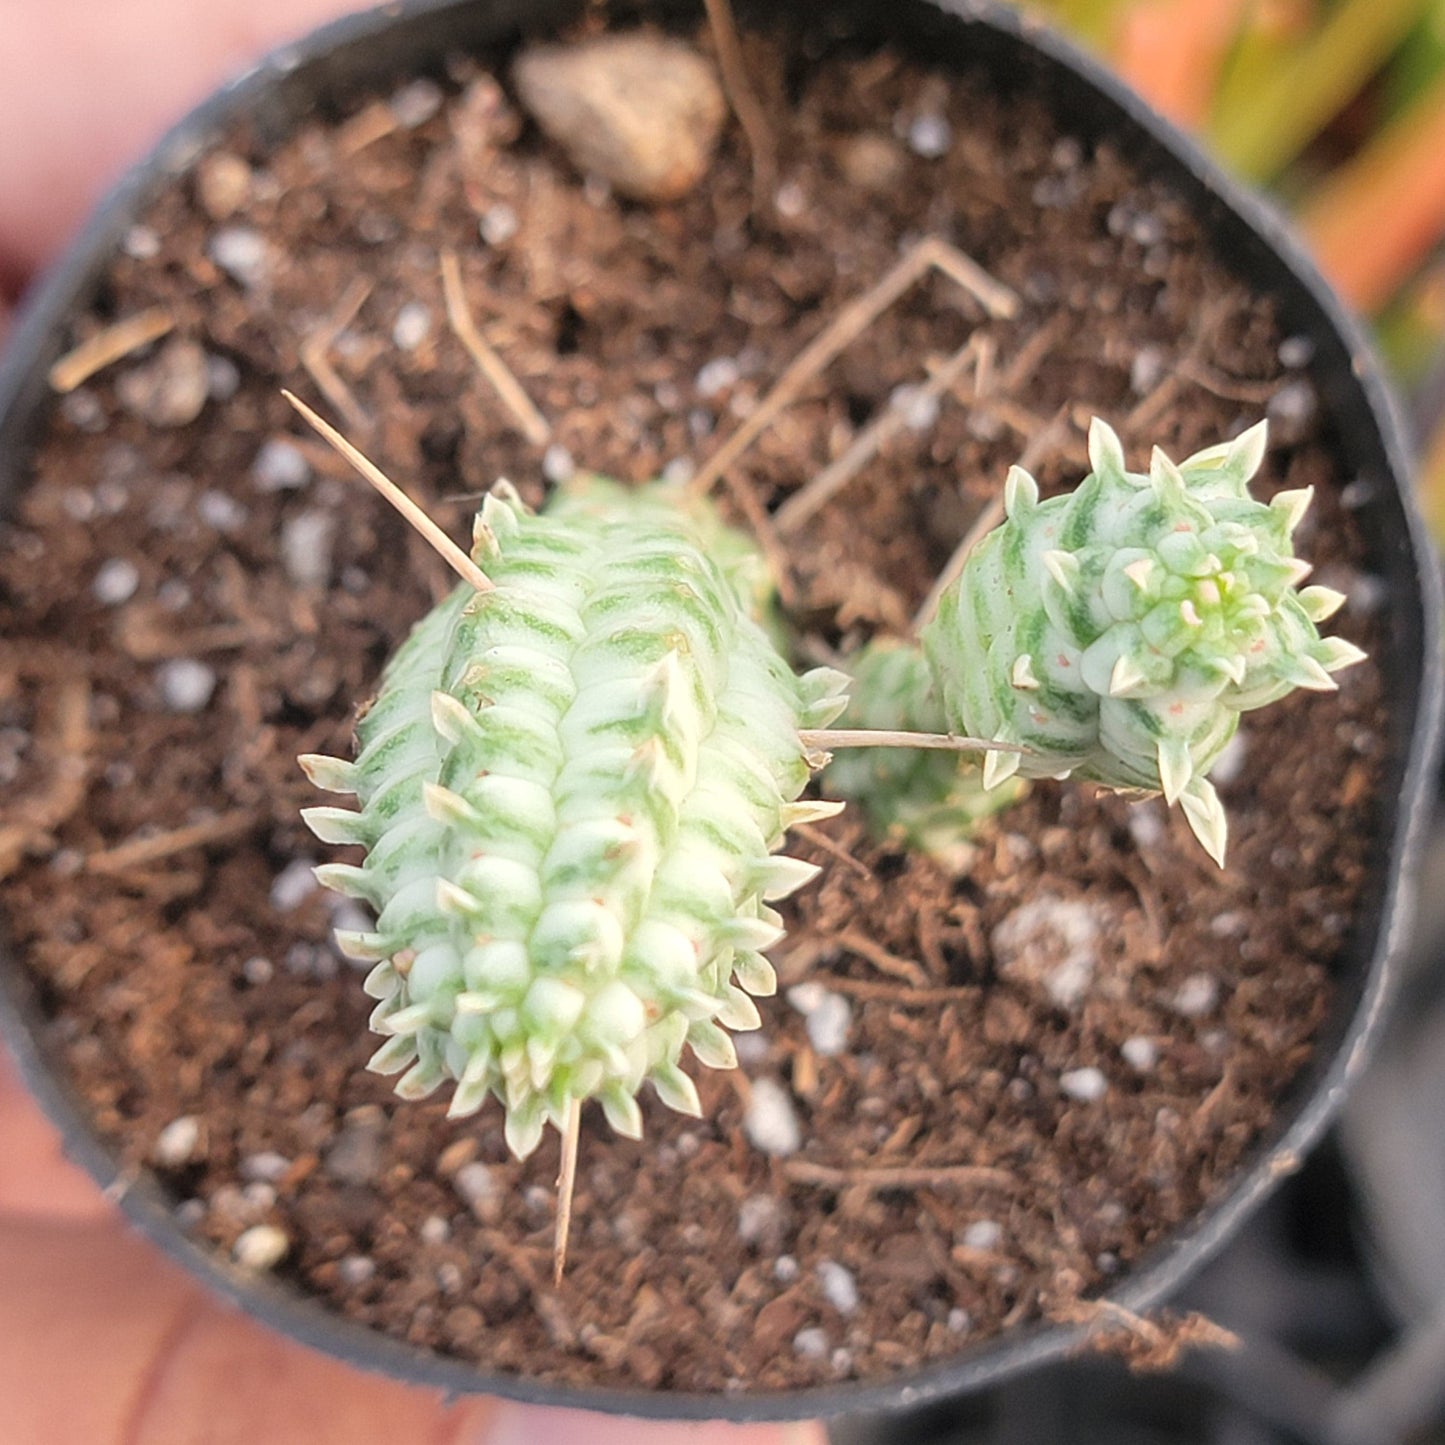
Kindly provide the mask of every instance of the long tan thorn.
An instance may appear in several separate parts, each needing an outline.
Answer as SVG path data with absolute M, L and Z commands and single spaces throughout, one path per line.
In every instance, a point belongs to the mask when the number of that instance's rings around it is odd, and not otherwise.
M 579 1144 L 581 1101 L 574 1097 L 570 1102 L 562 1138 L 560 1168 L 557 1181 L 558 1199 L 554 1241 L 553 1270 L 554 1287 L 560 1285 L 564 1272 L 570 1229 Z
M 424 510 L 339 432 L 290 391 L 283 389 L 282 394 L 307 423 L 391 504 L 438 553 L 459 576 L 480 592 L 491 591 L 494 584 L 460 546 L 455 542 L 428 516 Z
M 528 441 L 535 446 L 544 446 L 551 439 L 551 428 L 516 377 L 482 336 L 467 306 L 458 259 L 454 252 L 445 249 L 440 256 L 440 268 L 448 323 L 480 371 L 512 414 Z
M 864 729 L 799 729 L 798 737 L 806 750 L 830 750 L 864 747 L 897 747 L 949 751 L 980 751 L 1024 754 L 1030 751 L 1021 745 L 973 738 L 956 734 Z

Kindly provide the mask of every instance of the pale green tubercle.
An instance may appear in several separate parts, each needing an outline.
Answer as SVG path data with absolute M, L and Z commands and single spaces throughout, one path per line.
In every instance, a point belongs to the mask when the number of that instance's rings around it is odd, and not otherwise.
M 874 833 L 924 851 L 948 865 L 967 858 L 967 844 L 982 822 L 1021 796 L 1025 785 L 1016 777 L 993 789 L 984 788 L 981 764 L 976 755 L 907 748 L 862 748 L 838 752 L 826 768 L 822 781 L 829 795 L 859 804 Z M 947 731 L 947 722 L 926 657 L 918 645 L 897 639 L 876 639 L 847 660 L 853 679 L 848 707 L 839 725 L 856 728 L 934 733 Z
M 754 997 L 773 993 L 776 979 L 762 951 L 782 936 L 774 902 L 810 880 L 816 868 L 778 853 L 788 826 L 833 810 L 798 798 L 810 775 L 798 729 L 824 727 L 845 707 L 844 677 L 824 668 L 797 677 L 754 617 L 760 584 L 749 548 L 705 509 L 685 510 L 659 488 L 633 490 L 598 480 L 563 494 L 541 516 L 529 513 L 505 484 L 489 495 L 477 519 L 473 556 L 495 585 L 488 593 L 462 587 L 421 622 L 388 665 L 377 700 L 358 725 L 357 760 L 302 759 L 317 786 L 356 795 L 360 811 L 315 807 L 305 817 L 322 840 L 366 847 L 365 863 L 318 868 L 322 882 L 375 908 L 375 931 L 340 937 L 347 952 L 376 962 L 364 986 L 378 1000 L 371 1026 L 390 1037 L 369 1064 L 376 1072 L 401 1073 L 397 1093 L 420 1098 L 453 1079 L 452 1116 L 471 1114 L 493 1095 L 505 1106 L 507 1144 L 521 1158 L 537 1146 L 547 1120 L 563 1129 L 573 1101 L 597 1098 L 615 1130 L 636 1137 L 642 1128 L 636 1094 L 646 1080 L 671 1108 L 698 1113 L 697 1091 L 681 1064 L 684 1043 L 709 1067 L 736 1063 L 728 1031 L 758 1026 Z
M 1156 448 L 1147 474 L 1130 474 L 1116 433 L 1096 418 L 1088 437 L 1092 471 L 1074 492 L 1041 501 L 1035 481 L 1016 467 L 1005 484 L 1006 521 L 978 544 L 921 637 L 939 687 L 946 717 L 953 730 L 1025 746 L 1026 754 L 989 752 L 983 768 L 985 784 L 995 787 L 1011 777 L 1082 777 L 1121 791 L 1159 792 L 1182 808 L 1201 845 L 1222 865 L 1227 837 L 1224 810 L 1206 774 L 1236 730 L 1239 715 L 1299 688 L 1334 689 L 1331 674 L 1364 656 L 1347 640 L 1319 635 L 1317 627 L 1344 599 L 1323 586 L 1298 589 L 1310 567 L 1293 555 L 1291 537 L 1311 499 L 1308 491 L 1282 492 L 1267 504 L 1250 498 L 1247 487 L 1266 451 L 1264 422 L 1229 443 L 1201 451 L 1177 466 Z

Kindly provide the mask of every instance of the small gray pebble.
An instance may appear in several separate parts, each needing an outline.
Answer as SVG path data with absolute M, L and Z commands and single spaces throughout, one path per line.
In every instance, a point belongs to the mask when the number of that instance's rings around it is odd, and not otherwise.
M 251 986 L 262 986 L 270 982 L 274 976 L 274 966 L 268 958 L 258 955 L 247 959 L 242 967 L 243 976 Z
M 451 1226 L 445 1218 L 439 1215 L 432 1215 L 423 1221 L 418 1231 L 420 1239 L 425 1243 L 431 1245 L 440 1245 L 448 1242 L 451 1236 Z
M 915 117 L 908 127 L 907 140 L 909 147 L 915 154 L 927 159 L 936 159 L 946 154 L 952 146 L 953 138 L 952 129 L 946 117 L 936 113 L 924 113 Z
M 800 1357 L 807 1359 L 823 1359 L 828 1355 L 830 1346 L 825 1331 L 818 1327 L 806 1327 L 798 1331 L 793 1340 L 793 1348 Z
M 376 1263 L 368 1256 L 357 1254 L 350 1254 L 343 1257 L 338 1263 L 337 1269 L 339 1278 L 343 1284 L 355 1288 L 367 1283 L 376 1275 Z
M 441 109 L 444 98 L 440 85 L 429 79 L 421 78 L 402 86 L 390 98 L 389 107 L 398 124 L 405 129 L 413 129 L 433 118 Z
M 392 338 L 395 345 L 403 351 L 414 351 L 430 334 L 433 323 L 432 313 L 428 307 L 422 303 L 413 301 L 401 306 L 393 325 Z
M 110 558 L 98 569 L 92 585 L 93 595 L 102 605 L 116 606 L 130 599 L 136 592 L 140 580 L 139 571 L 133 563 L 123 558 Z
M 224 535 L 234 534 L 243 527 L 249 514 L 246 508 L 228 493 L 212 489 L 202 493 L 196 504 L 197 514 L 204 523 L 218 533 Z
M 801 1128 L 790 1095 L 780 1084 L 771 1079 L 764 1078 L 752 1081 L 749 1099 L 744 1118 L 744 1129 L 750 1141 L 760 1150 L 776 1157 L 785 1157 L 797 1152 L 801 1144 Z
M 488 208 L 479 221 L 479 233 L 488 246 L 502 246 L 515 237 L 520 228 L 520 221 L 516 212 L 511 206 L 504 203 L 497 203 Z
M 310 509 L 285 520 L 281 529 L 280 548 L 284 569 L 289 579 L 299 588 L 324 588 L 330 579 L 332 565 L 332 552 L 336 523 L 335 515 L 319 509 Z
M 260 285 L 268 279 L 271 269 L 271 256 L 269 244 L 260 232 L 249 226 L 227 226 L 212 234 L 207 249 L 207 254 L 218 267 L 243 286 L 249 289 Z
M 860 1302 L 856 1279 L 852 1272 L 836 1261 L 824 1260 L 818 1263 L 816 1271 L 823 1294 L 829 1303 L 842 1314 L 848 1315 L 857 1311 Z
M 271 1270 L 284 1258 L 290 1247 L 289 1237 L 277 1227 L 263 1224 L 254 1226 L 244 1231 L 236 1241 L 233 1250 L 233 1259 L 243 1268 L 260 1272 Z
M 196 659 L 176 658 L 163 662 L 157 670 L 157 679 L 163 703 L 169 711 L 179 714 L 196 714 L 203 710 L 211 699 L 217 684 L 216 674 L 210 666 Z
M 570 480 L 576 472 L 575 463 L 571 452 L 564 446 L 559 443 L 553 443 L 546 448 L 542 461 L 542 472 L 545 479 L 551 484 L 560 486 Z
M 240 1165 L 240 1175 L 246 1181 L 273 1184 L 280 1180 L 291 1166 L 291 1161 L 276 1151 L 264 1151 L 242 1158 Z
M 708 362 L 696 373 L 695 384 L 697 393 L 704 398 L 712 398 L 731 388 L 740 379 L 741 371 L 736 359 L 729 357 L 719 357 Z
M 800 1267 L 795 1257 L 785 1254 L 778 1257 L 774 1262 L 773 1273 L 776 1280 L 785 1284 L 794 1282 L 800 1274 Z
M 982 1251 L 991 1251 L 998 1248 L 1003 1238 L 1003 1229 L 998 1221 L 991 1219 L 981 1219 L 970 1223 L 962 1233 L 962 1242 L 965 1247 Z
M 271 906 L 279 912 L 289 912 L 300 906 L 319 886 L 314 874 L 314 859 L 294 859 L 273 880 L 269 895 Z
M 192 1161 L 197 1155 L 201 1142 L 201 1128 L 199 1119 L 190 1115 L 184 1115 L 173 1120 L 162 1129 L 152 1150 L 152 1159 L 162 1167 L 178 1167 Z
M 240 389 L 241 375 L 236 363 L 226 356 L 212 353 L 207 355 L 205 362 L 208 394 L 211 400 L 224 402 L 233 398 Z
M 1081 1102 L 1096 1102 L 1104 1097 L 1108 1090 L 1108 1082 L 1104 1074 L 1096 1067 L 1086 1067 L 1067 1071 L 1060 1076 L 1060 1088 L 1067 1096 Z
M 1145 1073 L 1152 1071 L 1158 1060 L 1158 1049 L 1152 1040 L 1143 1036 L 1133 1036 L 1120 1044 L 1120 1052 L 1125 1061 L 1138 1072 Z
M 284 437 L 272 437 L 259 448 L 250 470 L 251 479 L 260 491 L 269 492 L 300 489 L 311 480 L 311 468 L 304 455 L 294 443 Z

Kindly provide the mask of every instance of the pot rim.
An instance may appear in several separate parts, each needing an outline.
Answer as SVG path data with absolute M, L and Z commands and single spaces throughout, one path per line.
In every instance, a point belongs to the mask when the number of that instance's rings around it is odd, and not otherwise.
M 1413 916 L 1415 882 L 1439 761 L 1442 716 L 1441 587 L 1436 558 L 1408 484 L 1410 451 L 1397 402 L 1361 327 L 1338 300 L 1275 206 L 1236 182 L 1101 64 L 1038 20 L 992 0 L 910 0 L 930 24 L 981 28 L 1063 70 L 1101 101 L 1113 127 L 1129 126 L 1188 180 L 1201 198 L 1228 214 L 1277 258 L 1324 329 L 1340 342 L 1375 430 L 1382 470 L 1394 486 L 1403 521 L 1401 544 L 1418 588 L 1418 601 L 1419 699 L 1405 757 L 1397 814 L 1381 873 L 1386 889 L 1359 999 L 1326 1067 L 1316 1072 L 1294 1112 L 1259 1140 L 1225 1192 L 1133 1266 L 1121 1287 L 1106 1297 L 1135 1312 L 1160 1303 L 1210 1258 L 1321 1137 L 1375 1043 Z M 213 1290 L 281 1332 L 361 1368 L 452 1393 L 490 1393 L 524 1402 L 671 1419 L 783 1420 L 908 1409 L 946 1395 L 975 1390 L 1078 1349 L 1087 1335 L 1084 1326 L 1035 1323 L 893 1377 L 783 1390 L 705 1393 L 557 1385 L 517 1375 L 489 1374 L 464 1361 L 426 1351 L 332 1314 L 319 1302 L 267 1277 L 250 1276 L 196 1243 L 173 1222 L 170 1203 L 151 1179 L 129 1177 L 89 1129 L 78 1102 L 47 1066 L 38 1042 L 40 1014 L 29 982 L 14 968 L 0 969 L 0 1029 L 30 1090 L 65 1137 L 66 1153 L 90 1173 L 146 1236 Z M 184 173 L 208 141 L 272 90 L 339 50 L 375 41 L 395 26 L 497 8 L 497 0 L 404 0 L 340 18 L 268 54 L 186 115 L 109 191 L 65 253 L 26 298 L 0 365 L 0 494 L 8 495 L 21 473 L 26 427 L 46 396 L 45 371 L 59 351 L 64 321 L 91 293 L 93 283 L 142 205 L 163 183 Z

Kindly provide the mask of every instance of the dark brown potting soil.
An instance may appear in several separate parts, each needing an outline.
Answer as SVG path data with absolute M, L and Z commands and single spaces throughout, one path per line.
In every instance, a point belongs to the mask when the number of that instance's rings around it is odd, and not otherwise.
M 798 899 L 778 962 L 784 985 L 730 1075 L 696 1069 L 707 1116 L 694 1122 L 646 1102 L 646 1142 L 620 1141 L 587 1111 L 568 1275 L 550 1286 L 555 1141 L 522 1166 L 507 1159 L 496 1109 L 448 1123 L 445 1098 L 404 1104 L 362 1066 L 374 1048 L 358 974 L 328 943 L 354 909 L 311 887 L 298 752 L 347 750 L 351 719 L 391 649 L 449 582 L 442 564 L 297 424 L 277 390 L 286 383 L 324 408 L 459 536 L 478 493 L 503 474 L 540 500 L 545 467 L 446 324 L 438 252 L 453 247 L 484 334 L 556 430 L 545 473 L 578 465 L 637 480 L 703 460 L 832 314 L 887 270 L 909 237 L 943 235 L 1021 295 L 1020 317 L 997 323 L 942 277 L 918 286 L 827 371 L 749 454 L 739 475 L 771 507 L 838 453 L 876 411 L 977 330 L 992 360 L 924 426 L 898 437 L 791 547 L 792 623 L 815 646 L 847 651 L 875 630 L 901 631 L 953 546 L 1029 442 L 1044 486 L 1072 485 L 1086 468 L 1081 425 L 1096 411 L 1118 426 L 1135 466 L 1157 442 L 1177 457 L 1271 412 L 1275 436 L 1260 488 L 1317 486 L 1299 546 L 1352 600 L 1335 629 L 1369 647 L 1379 599 L 1314 400 L 1308 351 L 1206 246 L 1180 202 L 1110 152 L 1063 135 L 1046 109 L 972 76 L 951 84 L 889 54 L 818 61 L 756 43 L 748 54 L 779 145 L 777 210 L 755 220 L 748 148 L 732 124 L 705 184 L 677 205 L 648 211 L 580 182 L 480 64 L 464 60 L 338 124 L 313 122 L 269 155 L 238 134 L 157 202 L 118 253 L 95 313 L 74 319 L 75 341 L 152 306 L 174 318 L 173 334 L 59 399 L 0 557 L 0 870 L 7 927 L 48 1008 L 54 1055 L 129 1170 L 158 1173 L 185 1227 L 226 1254 L 257 1224 L 285 1235 L 278 1275 L 375 1329 L 500 1370 L 555 1380 L 694 1390 L 775 1388 L 888 1373 L 966 1348 L 1022 1321 L 1069 1315 L 1225 1186 L 1310 1053 L 1376 834 L 1383 735 L 1378 675 L 1370 664 L 1344 672 L 1338 695 L 1300 695 L 1249 719 L 1223 773 L 1232 856 L 1221 874 L 1165 809 L 1047 783 L 982 831 L 971 865 L 956 877 L 839 819 L 801 848 L 828 871 Z M 307 378 L 319 355 L 340 383 L 327 398 Z M 256 1261 L 278 1237 L 250 1234 L 240 1252 Z

